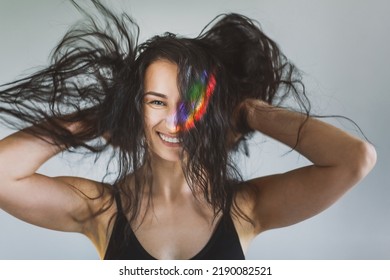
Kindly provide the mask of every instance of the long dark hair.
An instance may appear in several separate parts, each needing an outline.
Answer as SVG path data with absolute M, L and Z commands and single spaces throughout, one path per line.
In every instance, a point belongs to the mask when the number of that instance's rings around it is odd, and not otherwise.
M 178 66 L 178 85 L 182 100 L 178 110 L 191 110 L 196 102 L 188 96 L 190 87 L 201 81 L 206 84 L 212 76 L 215 81 L 215 86 L 203 117 L 195 122 L 193 128 L 180 130 L 186 160 L 182 164 L 184 173 L 193 193 L 201 193 L 214 210 L 215 216 L 220 213 L 229 214 L 233 206 L 239 215 L 243 215 L 238 205 L 234 204 L 234 195 L 242 178 L 232 158 L 233 151 L 229 136 L 232 132 L 243 136 L 236 145 L 252 133 L 244 118 L 240 118 L 238 122 L 231 117 L 245 98 L 256 98 L 271 104 L 281 106 L 287 97 L 293 97 L 308 115 L 310 108 L 298 70 L 285 57 L 275 42 L 266 36 L 255 21 L 238 14 L 226 14 L 216 17 L 196 38 L 185 38 L 169 33 L 154 37 L 142 44 L 138 44 L 139 27 L 128 14 L 116 15 L 97 0 L 91 0 L 104 19 L 99 21 L 72 0 L 76 8 L 85 15 L 85 22 L 76 24 L 65 35 L 53 52 L 51 65 L 27 77 L 1 86 L 0 91 L 0 105 L 1 121 L 11 127 L 20 129 L 29 127 L 26 131 L 51 142 L 55 145 L 65 145 L 70 151 L 83 148 L 97 155 L 113 146 L 111 161 L 116 161 L 117 171 L 115 178 L 110 184 L 115 186 L 114 191 L 119 192 L 124 200 L 125 210 L 133 221 L 139 213 L 141 199 L 146 187 L 150 188 L 153 177 L 150 172 L 137 172 L 141 167 L 150 166 L 150 155 L 145 140 L 143 112 L 143 80 L 147 67 L 156 60 L 163 59 L 173 62 Z M 63 123 L 82 123 L 83 130 L 71 133 Z M 108 135 L 107 141 L 95 140 Z M 129 188 L 130 181 L 134 179 L 134 188 Z M 178 125 L 183 126 L 183 120 L 178 119 Z

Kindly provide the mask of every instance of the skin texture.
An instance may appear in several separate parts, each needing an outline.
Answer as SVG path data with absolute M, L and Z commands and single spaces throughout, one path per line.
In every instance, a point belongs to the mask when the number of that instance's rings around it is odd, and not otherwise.
M 312 165 L 284 173 L 253 179 L 242 184 L 234 199 L 246 215 L 254 221 L 254 227 L 241 218 L 233 218 L 244 251 L 255 236 L 269 229 L 288 226 L 306 219 L 326 209 L 354 185 L 366 176 L 375 164 L 376 156 L 374 148 L 369 144 L 330 125 L 310 117 L 303 126 L 297 147 L 295 147 L 298 131 L 306 117 L 301 114 L 273 107 L 258 100 L 244 100 L 239 108 L 243 111 L 251 128 L 261 132 L 295 149 L 310 160 Z M 141 214 L 132 226 L 138 239 L 149 253 L 158 259 L 189 259 L 204 247 L 216 226 L 218 219 L 213 220 L 212 208 L 201 199 L 196 200 L 185 181 L 180 162 L 180 144 L 166 143 L 159 135 L 175 138 L 177 133 L 174 117 L 180 94 L 177 87 L 177 66 L 165 60 L 160 60 L 151 64 L 146 71 L 144 84 L 145 88 L 144 105 L 147 142 L 151 151 L 153 179 L 152 193 L 153 201 L 153 211 L 146 211 L 146 198 L 141 205 Z M 115 202 L 105 213 L 96 216 L 92 215 L 112 199 L 109 188 L 97 182 L 82 178 L 68 177 L 49 177 L 35 173 L 41 165 L 61 150 L 61 149 L 20 130 L 0 141 L 0 207 L 16 217 L 36 225 L 57 230 L 83 233 L 91 239 L 103 259 L 113 225 L 108 222 L 116 210 Z M 67 128 L 72 132 L 82 129 L 82 125 L 74 125 Z M 103 193 L 98 199 L 91 200 L 85 196 L 96 197 Z M 25 160 L 19 161 L 22 156 Z

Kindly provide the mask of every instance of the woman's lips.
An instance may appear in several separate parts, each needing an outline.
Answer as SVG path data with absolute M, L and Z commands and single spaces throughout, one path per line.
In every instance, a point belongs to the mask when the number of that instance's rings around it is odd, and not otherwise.
M 181 140 L 180 138 L 176 136 L 171 136 L 166 134 L 160 133 L 162 132 L 157 132 L 157 133 L 162 141 L 166 144 L 170 146 L 180 146 L 181 142 Z

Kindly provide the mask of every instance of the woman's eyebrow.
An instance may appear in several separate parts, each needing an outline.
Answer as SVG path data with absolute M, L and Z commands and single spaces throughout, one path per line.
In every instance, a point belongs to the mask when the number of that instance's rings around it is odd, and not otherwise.
M 167 95 L 161 93 L 150 91 L 147 92 L 143 94 L 145 95 L 143 96 L 152 95 L 162 98 L 166 99 L 168 98 Z

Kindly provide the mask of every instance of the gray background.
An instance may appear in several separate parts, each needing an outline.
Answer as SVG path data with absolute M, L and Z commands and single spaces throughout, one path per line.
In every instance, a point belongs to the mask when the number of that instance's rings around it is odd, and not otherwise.
M 224 12 L 239 12 L 259 21 L 267 34 L 278 42 L 285 54 L 306 73 L 305 79 L 315 113 L 345 115 L 356 121 L 377 148 L 378 162 L 371 174 L 329 209 L 315 217 L 293 226 L 264 233 L 254 240 L 247 255 L 248 259 L 390 259 L 390 191 L 388 187 L 389 159 L 389 95 L 390 5 L 386 0 L 362 1 L 332 0 L 312 1 L 308 0 L 282 1 L 269 0 L 247 1 L 177 1 L 123 0 L 110 2 L 119 10 L 125 10 L 135 17 L 141 28 L 141 40 L 166 31 L 194 37 L 215 15 Z M 55 0 L 0 0 L 0 83 L 8 82 L 26 72 L 29 68 L 46 64 L 49 53 L 71 23 L 80 17 L 67 1 Z M 98 255 L 89 241 L 81 235 L 51 231 L 26 224 L 0 211 L 0 259 L 97 259 Z M 245 177 L 251 177 L 285 171 L 308 163 L 294 152 L 284 155 L 289 149 L 258 134 L 250 143 L 251 158 L 239 158 Z M 99 179 L 104 162 L 93 165 L 92 159 L 81 159 L 65 155 L 51 160 L 39 170 L 50 175 L 75 175 Z M 355 128 L 346 122 L 332 122 L 353 133 Z M 6 129 L 0 128 L 0 137 L 11 132 Z

